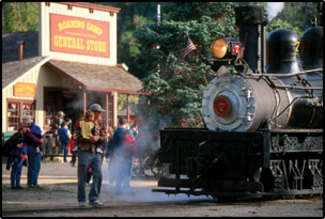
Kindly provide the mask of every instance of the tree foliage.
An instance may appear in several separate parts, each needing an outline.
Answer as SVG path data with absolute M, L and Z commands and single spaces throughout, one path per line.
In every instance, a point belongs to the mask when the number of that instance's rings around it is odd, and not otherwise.
M 38 3 L 36 2 L 5 2 L 3 3 L 2 4 L 2 32 L 8 32 L 29 31 L 34 31 L 38 30 Z
M 278 29 L 290 29 L 295 31 L 301 36 L 304 31 L 308 28 L 312 26 L 312 22 L 315 16 L 318 21 L 318 25 L 320 20 L 319 14 L 317 10 L 318 2 L 285 2 L 285 6 L 283 10 L 271 21 L 267 28 L 268 32 Z
M 156 121 L 157 125 L 162 123 L 166 126 L 178 126 L 182 123 L 188 127 L 203 127 L 203 122 L 201 114 L 201 102 L 203 93 L 207 84 L 212 78 L 212 71 L 209 65 L 204 64 L 200 58 L 200 54 L 206 57 L 210 57 L 209 46 L 212 40 L 216 37 L 235 37 L 237 34 L 234 28 L 234 12 L 233 8 L 236 4 L 230 3 L 225 4 L 218 2 L 201 2 L 199 3 L 171 3 L 163 8 L 167 11 L 166 18 L 158 25 L 148 25 L 141 28 L 135 32 L 135 36 L 142 45 L 140 55 L 136 56 L 138 70 L 144 71 L 143 88 L 143 92 L 150 93 L 147 97 L 150 102 L 150 108 L 143 107 L 141 112 L 152 121 Z M 185 59 L 185 61 L 180 60 L 180 55 L 185 46 L 188 35 L 196 46 L 197 50 L 190 53 Z

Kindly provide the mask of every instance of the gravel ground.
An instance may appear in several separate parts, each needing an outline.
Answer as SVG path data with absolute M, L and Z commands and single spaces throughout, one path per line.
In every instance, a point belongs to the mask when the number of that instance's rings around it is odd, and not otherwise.
M 106 177 L 107 165 L 105 162 L 103 167 L 104 179 L 100 200 L 104 203 L 104 207 L 96 208 L 89 206 L 79 209 L 77 199 L 77 168 L 70 167 L 68 163 L 52 162 L 44 162 L 43 160 L 39 180 L 39 184 L 43 187 L 40 189 L 26 189 L 27 179 L 26 181 L 27 168 L 23 166 L 22 181 L 22 185 L 26 188 L 22 190 L 10 190 L 10 171 L 6 170 L 4 162 L 2 165 L 2 216 L 22 216 L 26 217 L 53 216 L 65 216 L 88 217 L 104 216 L 108 217 L 113 216 L 156 216 L 179 217 L 183 216 L 192 217 L 200 216 L 211 217 L 215 216 L 258 217 L 323 217 L 323 198 L 319 197 L 307 199 L 283 199 L 268 201 L 234 202 L 232 203 L 216 203 L 210 198 L 203 196 L 196 197 L 192 196 L 188 197 L 182 194 L 175 196 L 174 195 L 168 196 L 162 193 L 154 193 L 150 190 L 156 187 L 157 181 L 153 179 L 132 179 L 131 184 L 133 195 L 125 195 L 115 196 L 112 188 L 107 185 Z M 89 185 L 87 188 L 87 195 L 89 190 Z

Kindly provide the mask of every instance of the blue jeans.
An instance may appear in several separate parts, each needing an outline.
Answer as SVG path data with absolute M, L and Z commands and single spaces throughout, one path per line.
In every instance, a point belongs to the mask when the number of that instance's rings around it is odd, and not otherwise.
M 115 159 L 115 163 L 116 171 L 115 175 L 116 181 L 115 189 L 117 193 L 126 193 L 130 191 L 130 183 L 132 170 L 133 158 L 132 156 L 126 157 L 120 156 L 116 156 Z
M 21 175 L 22 169 L 22 161 L 19 161 L 17 158 L 17 161 L 15 161 L 12 167 L 11 174 L 11 187 L 16 187 L 20 186 Z
M 89 152 L 85 152 L 80 150 L 79 152 L 78 150 L 78 201 L 81 202 L 85 202 L 86 200 L 86 188 L 87 176 L 89 167 L 93 168 L 92 169 L 93 179 L 91 187 L 89 194 L 89 201 L 94 201 L 98 200 L 101 189 L 102 179 L 102 167 L 101 163 L 102 163 L 100 154 L 94 154 Z
M 29 145 L 27 154 L 28 156 L 28 174 L 27 182 L 28 186 L 37 185 L 38 185 L 38 178 L 41 166 L 41 157 L 40 153 L 38 153 L 35 147 Z
M 64 154 L 64 162 L 67 162 L 67 157 L 68 149 L 66 149 L 67 144 L 68 146 L 69 141 L 61 141 L 62 147 L 62 151 Z

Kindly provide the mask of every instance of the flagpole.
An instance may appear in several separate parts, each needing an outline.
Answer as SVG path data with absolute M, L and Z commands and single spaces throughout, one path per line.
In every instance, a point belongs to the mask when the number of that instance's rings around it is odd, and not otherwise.
M 160 12 L 160 4 L 157 4 L 157 25 L 160 26 L 160 17 L 161 19 Z
M 211 66 L 212 66 L 210 62 L 208 61 L 206 57 L 204 57 L 200 51 L 196 48 L 195 51 L 196 49 L 196 51 L 203 63 L 207 64 Z M 185 35 L 186 33 L 187 38 L 191 40 L 192 42 L 191 38 L 190 38 L 188 33 L 186 31 Z

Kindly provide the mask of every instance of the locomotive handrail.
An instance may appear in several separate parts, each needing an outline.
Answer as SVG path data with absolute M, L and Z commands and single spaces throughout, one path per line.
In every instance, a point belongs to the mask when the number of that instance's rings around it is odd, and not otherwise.
M 299 72 L 291 73 L 272 73 L 256 74 L 250 74 L 253 76 L 266 76 L 283 77 L 289 77 L 298 75 L 303 74 L 311 73 L 319 71 L 323 71 L 323 68 L 315 68 L 317 69 L 312 69 Z
M 298 129 L 281 129 L 276 128 L 268 130 L 273 133 L 323 133 L 323 129 L 302 129 L 304 128 Z
M 324 88 L 322 87 L 303 87 L 299 86 L 283 85 L 274 85 L 276 89 L 277 88 L 289 88 L 293 89 L 308 90 L 321 90 Z

